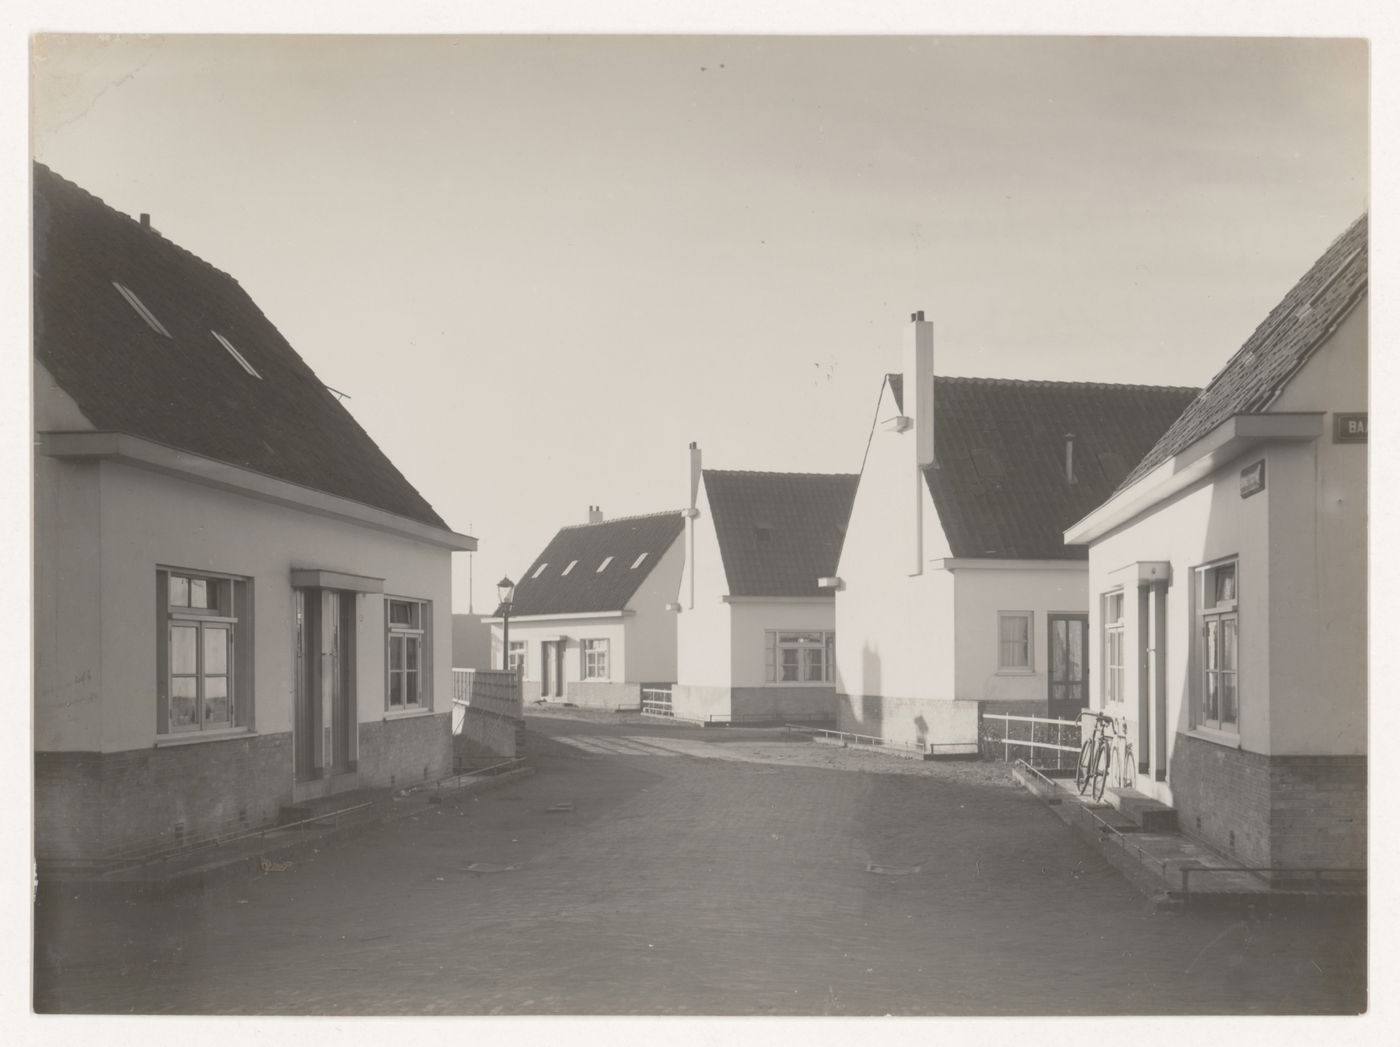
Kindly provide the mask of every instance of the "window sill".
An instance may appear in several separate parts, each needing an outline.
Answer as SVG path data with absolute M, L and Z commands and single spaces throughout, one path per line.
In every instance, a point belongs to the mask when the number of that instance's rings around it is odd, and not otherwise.
M 401 710 L 389 710 L 384 713 L 383 718 L 384 721 L 408 719 L 424 716 L 432 715 L 435 710 L 425 707 L 420 707 Z
M 791 688 L 834 687 L 834 681 L 778 681 L 776 682 L 767 682 L 759 686 L 774 688 Z
M 1034 676 L 1038 675 L 1037 670 L 1026 668 L 1000 668 L 995 673 L 996 676 L 1010 676 L 1021 677 Z
M 1188 736 L 1226 748 L 1242 750 L 1242 743 L 1239 735 L 1202 726 L 1196 726 L 1187 732 Z
M 153 743 L 154 748 L 165 748 L 193 744 L 208 743 L 256 736 L 257 732 L 248 728 L 234 728 L 229 730 L 194 732 L 183 732 L 175 734 L 157 736 Z

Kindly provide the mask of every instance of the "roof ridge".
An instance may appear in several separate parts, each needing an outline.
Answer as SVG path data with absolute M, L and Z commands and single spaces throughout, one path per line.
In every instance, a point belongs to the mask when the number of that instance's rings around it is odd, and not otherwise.
M 600 526 L 613 523 L 636 520 L 651 519 L 681 515 L 682 509 L 671 509 L 655 512 L 613 517 L 594 522 L 587 522 L 562 525 L 560 531 Z
M 858 478 L 860 474 L 841 472 L 836 473 L 824 472 L 799 472 L 768 470 L 743 470 L 704 468 L 701 472 L 737 476 L 762 476 L 807 477 Z
M 1112 389 L 1130 389 L 1175 392 L 1199 392 L 1201 387 L 1185 385 L 1180 386 L 1145 383 L 1100 382 L 1087 380 L 1028 379 L 970 376 L 934 375 L 935 382 L 961 382 L 1041 387 L 1078 387 Z

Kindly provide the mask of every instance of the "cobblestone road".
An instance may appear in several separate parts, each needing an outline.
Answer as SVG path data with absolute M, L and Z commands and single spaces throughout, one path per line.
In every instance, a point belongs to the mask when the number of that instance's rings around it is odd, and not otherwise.
M 118 1013 L 503 1014 L 1014 1014 L 1355 1012 L 1364 1008 L 1365 927 L 1362 917 L 1306 914 L 1249 920 L 1233 915 L 1158 912 L 995 765 L 914 763 L 793 742 L 774 732 L 715 731 L 581 718 L 531 717 L 531 741 L 539 773 L 494 791 L 451 798 L 413 819 L 385 823 L 345 839 L 282 872 L 164 898 L 103 905 L 59 901 L 39 913 L 35 1002 L 38 1010 Z

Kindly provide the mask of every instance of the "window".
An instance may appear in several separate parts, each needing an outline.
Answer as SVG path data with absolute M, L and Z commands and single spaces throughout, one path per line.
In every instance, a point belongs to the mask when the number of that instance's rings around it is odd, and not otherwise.
M 526 641 L 510 641 L 507 667 L 510 671 L 518 673 L 523 677 L 525 672 L 526 646 Z
M 581 642 L 582 673 L 580 677 L 584 680 L 610 680 L 609 667 L 609 639 L 586 639 Z
M 240 708 L 239 629 L 248 617 L 247 582 L 236 578 L 162 569 L 157 572 L 158 656 L 157 733 L 164 735 L 229 729 L 249 723 L 248 710 Z
M 578 562 L 577 560 L 571 560 L 561 573 L 561 577 L 569 575 Z
M 164 326 L 135 294 L 128 288 L 119 282 L 113 281 L 113 286 L 147 325 L 154 331 L 168 338 L 172 336 Z
M 531 576 L 532 579 L 538 579 L 547 567 L 547 561 L 538 566 Z
M 648 554 L 643 551 L 632 564 L 630 569 L 635 570 L 644 562 Z
M 389 597 L 386 601 L 386 693 L 386 707 L 391 710 L 425 709 L 431 707 L 428 648 L 430 605 L 423 601 Z
M 1232 559 L 1196 568 L 1195 600 L 1200 621 L 1201 669 L 1197 702 L 1199 725 L 1235 733 L 1238 729 L 1238 633 L 1237 560 Z
M 211 330 L 212 335 L 249 375 L 261 379 L 261 375 L 233 345 L 222 334 Z
M 998 670 L 1028 672 L 1033 670 L 1033 655 L 1031 643 L 1032 629 L 1032 612 L 1024 611 L 998 612 Z
M 614 558 L 613 556 L 606 556 L 601 562 L 595 572 L 596 573 L 602 573 L 607 568 Z
M 766 679 L 768 683 L 793 684 L 831 683 L 834 679 L 834 632 L 793 632 L 767 631 L 765 635 Z
M 1120 590 L 1102 596 L 1103 625 L 1104 697 L 1107 702 L 1120 702 L 1124 700 L 1124 663 L 1123 654 L 1124 632 L 1124 592 Z

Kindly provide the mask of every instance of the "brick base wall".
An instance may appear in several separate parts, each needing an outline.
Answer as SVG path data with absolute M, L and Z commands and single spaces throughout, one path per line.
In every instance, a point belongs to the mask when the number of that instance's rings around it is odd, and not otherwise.
M 1266 756 L 1219 745 L 1184 733 L 1177 737 L 1170 773 L 1173 800 L 1182 830 L 1240 859 L 1245 864 L 1263 867 L 1364 867 L 1366 839 L 1366 756 Z
M 731 692 L 731 715 L 737 718 L 809 719 L 834 719 L 836 711 L 834 686 L 808 687 L 790 687 L 734 687 Z
M 641 683 L 588 681 L 571 681 L 566 683 L 564 700 L 572 702 L 582 707 L 587 707 L 611 709 L 621 706 L 639 706 L 641 701 Z
M 401 788 L 423 784 L 449 776 L 453 769 L 451 712 L 384 720 L 360 724 L 357 768 L 358 786 L 363 787 L 388 787 Z
M 507 717 L 469 707 L 462 711 L 460 727 L 454 744 L 457 755 L 486 753 L 507 758 L 513 758 L 524 753 L 523 739 L 524 719 Z
M 293 752 L 290 732 L 113 753 L 79 752 L 35 752 L 35 849 L 39 859 L 133 855 L 172 847 L 201 838 L 275 822 L 281 805 L 292 800 Z

